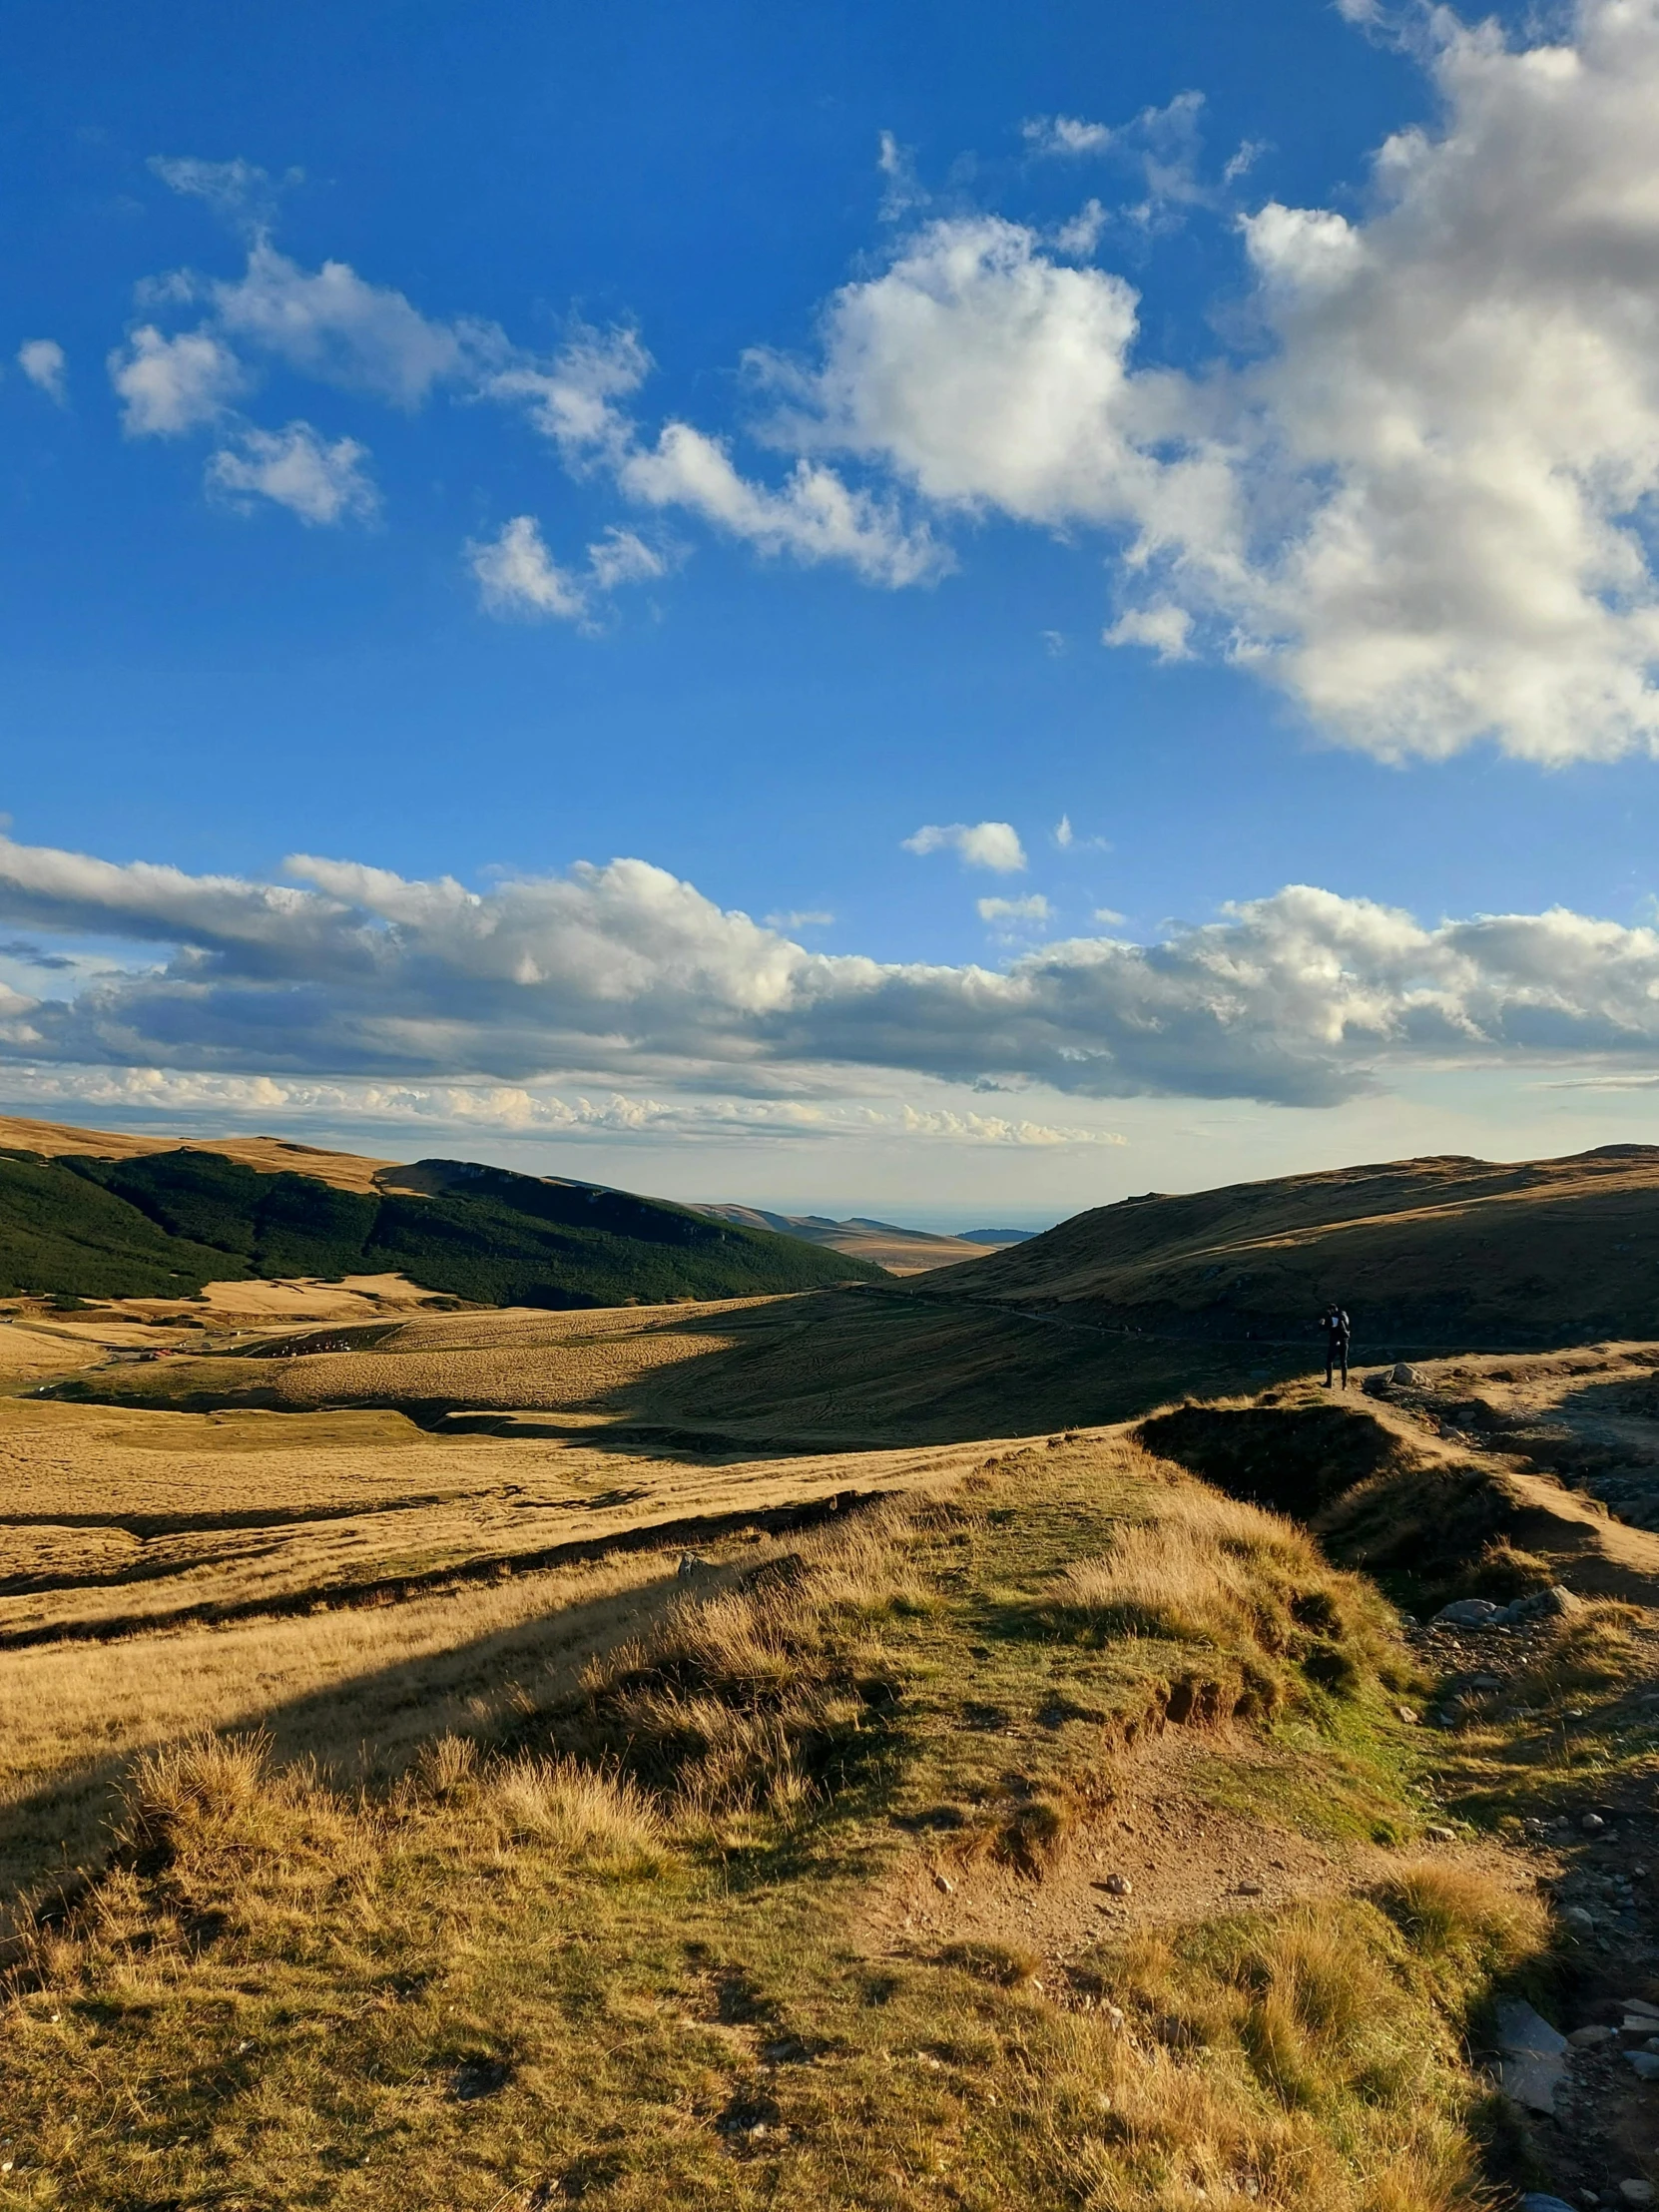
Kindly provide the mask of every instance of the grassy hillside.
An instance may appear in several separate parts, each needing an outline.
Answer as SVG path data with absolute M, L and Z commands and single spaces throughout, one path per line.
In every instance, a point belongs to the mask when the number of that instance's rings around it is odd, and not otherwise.
M 812 2205 L 851 2212 L 1475 2212 L 1484 2086 L 1465 2055 L 1467 2021 L 1497 1981 L 1538 1972 L 1551 1932 L 1527 1870 L 1485 1846 L 1425 1855 L 1416 1843 L 1435 1808 L 1412 1774 L 1417 1742 L 1393 1703 L 1413 1671 L 1386 1607 L 1294 1531 L 1106 1438 L 1045 1446 L 987 1460 L 949 1495 L 900 1502 L 789 1545 L 719 1546 L 679 1603 L 671 1553 L 636 1591 L 604 1584 L 604 1632 L 571 1624 L 571 1651 L 500 1636 L 498 1592 L 481 1593 L 494 1643 L 493 1703 L 420 1709 L 406 1667 L 341 1679 L 316 1766 L 283 1753 L 294 1715 L 263 1677 L 242 1738 L 163 1742 L 132 1770 L 111 1851 L 22 1920 L 0 2005 L 0 2198 L 48 2212 L 224 2205 L 268 2212 L 523 2212 L 577 2201 L 619 2212 Z M 402 1771 L 361 1774 L 365 1714 L 402 1685 Z M 458 1670 L 471 1614 L 451 1608 Z
M 695 1211 L 744 1226 L 770 1229 L 869 1261 L 893 1274 L 919 1273 L 976 1258 L 987 1240 L 998 1242 L 998 1232 L 978 1232 L 972 1237 L 943 1236 L 860 1217 L 838 1220 L 818 1216 L 780 1214 L 737 1204 L 697 1204 Z
M 215 1152 L 182 1148 L 133 1157 L 0 1153 L 0 1293 L 68 1293 L 96 1297 L 179 1296 L 215 1280 L 400 1272 L 422 1287 L 482 1304 L 581 1307 L 809 1289 L 844 1279 L 879 1277 L 871 1265 L 789 1238 L 714 1221 L 675 1206 L 593 1186 L 529 1177 L 468 1163 L 430 1162 L 395 1174 L 398 1186 L 350 1189 L 305 1173 L 266 1172 Z
M 1313 1341 L 1319 1311 L 1334 1297 L 1355 1317 L 1357 1351 L 1376 1359 L 1383 1346 L 1523 1347 L 1659 1335 L 1659 1147 L 1615 1146 L 1557 1161 L 1497 1165 L 1453 1157 L 1412 1160 L 1234 1186 L 1180 1197 L 1151 1194 L 1085 1213 L 1011 1250 L 929 1277 L 925 1295 L 990 1303 L 1162 1336 Z

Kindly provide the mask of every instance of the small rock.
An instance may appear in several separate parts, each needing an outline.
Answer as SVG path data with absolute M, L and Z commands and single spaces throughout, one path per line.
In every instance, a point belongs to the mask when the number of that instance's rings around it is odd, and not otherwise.
M 1626 2013 L 1637 2014 L 1659 2021 L 1659 2006 L 1645 1999 L 1638 1997 L 1627 1997 L 1620 2001 L 1623 2009 Z
M 1432 1625 L 1483 1628 L 1496 1619 L 1501 1609 L 1492 1601 L 1480 1598 L 1467 1598 L 1446 1604 L 1433 1617 Z
M 1454 1831 L 1444 1826 L 1433 1825 L 1425 1828 L 1424 1835 L 1428 1840 L 1439 1843 L 1450 1843 L 1456 1840 Z
M 1395 1384 L 1409 1385 L 1414 1384 L 1418 1379 L 1415 1370 L 1404 1362 L 1394 1365 L 1390 1373 L 1390 1379 Z
M 1259 1883 L 1248 1881 L 1237 1884 L 1237 1894 L 1243 1896 L 1262 1896 L 1264 1887 Z
M 1616 2031 L 1606 2024 L 1588 2024 L 1570 2032 L 1567 2039 L 1571 2046 L 1578 2049 L 1588 2049 L 1597 2047 L 1613 2039 Z
M 941 1871 L 934 1871 L 932 1878 L 934 1887 L 943 1894 L 948 1896 L 954 1894 L 955 1884 Z
M 1595 1924 L 1593 1918 L 1585 1909 L 1576 1906 L 1567 1908 L 1560 1916 L 1563 1927 L 1576 1935 L 1587 1935 L 1593 1932 Z
M 1655 2192 L 1652 2184 L 1642 2178 L 1630 2178 L 1621 2181 L 1618 2186 L 1620 2195 L 1628 2205 L 1648 2205 L 1653 2203 Z
M 1470 1680 L 1468 1686 L 1471 1690 L 1484 1693 L 1500 1690 L 1503 1685 L 1500 1677 L 1487 1673 L 1474 1675 Z
M 1581 1601 L 1562 1585 L 1554 1585 L 1515 1600 L 1502 1610 L 1501 1618 L 1504 1623 L 1522 1622 L 1560 1616 L 1580 1609 Z
M 1417 1725 L 1419 1717 L 1416 1711 L 1408 1706 L 1400 1705 L 1395 1708 L 1396 1717 L 1403 1723 L 1407 1725 Z
M 699 1574 L 713 1570 L 714 1562 L 704 1556 L 691 1552 L 685 1552 L 679 1559 L 676 1571 L 678 1579 L 689 1580 L 695 1578 Z
M 1600 1833 L 1606 1825 L 1602 1817 L 1592 1812 L 1582 1816 L 1579 1825 L 1582 1831 L 1589 1836 Z
M 1110 1895 L 1121 1897 L 1131 1896 L 1133 1887 L 1130 1879 L 1121 1874 L 1114 1873 L 1106 1878 L 1100 1886 Z
M 1627 2063 L 1643 2081 L 1659 2080 L 1659 2054 L 1644 2049 L 1624 2053 Z M 1650 2201 L 1644 2199 L 1632 2201 Z

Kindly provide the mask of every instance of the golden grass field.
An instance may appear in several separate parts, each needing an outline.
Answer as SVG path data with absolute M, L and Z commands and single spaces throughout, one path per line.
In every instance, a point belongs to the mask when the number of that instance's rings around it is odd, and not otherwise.
M 1498 2136 L 1466 2032 L 1496 1983 L 1549 1991 L 1557 1942 L 1520 1813 L 1651 1783 L 1655 1733 L 1630 1726 L 1632 1684 L 1653 1668 L 1659 1541 L 1568 1498 L 1534 1527 L 1533 1571 L 1593 1582 L 1616 1539 L 1625 1604 L 1527 1646 L 1544 1723 L 1484 1723 L 1453 1746 L 1403 1718 L 1430 1685 L 1388 1602 L 1292 1523 L 1224 1496 L 1124 1431 L 1186 1371 L 1236 1391 L 1262 1350 L 1141 1345 L 1010 1314 L 865 1291 L 598 1313 L 382 1314 L 361 1342 L 341 1325 L 129 1364 L 132 1349 L 201 1341 L 110 1314 L 0 1327 L 0 1888 L 12 1930 L 0 2048 L 0 2207 L 46 2212 L 344 2207 L 350 2212 L 543 2212 L 552 2205 L 1069 2212 L 1478 2212 L 1537 2155 L 1523 2127 Z M 1350 1414 L 1384 1421 L 1423 1482 L 1462 1459 L 1416 1410 L 1355 1394 Z M 1326 1410 L 1279 1354 L 1269 1411 Z M 1559 1736 L 1569 1699 L 1595 1716 L 1582 1749 Z

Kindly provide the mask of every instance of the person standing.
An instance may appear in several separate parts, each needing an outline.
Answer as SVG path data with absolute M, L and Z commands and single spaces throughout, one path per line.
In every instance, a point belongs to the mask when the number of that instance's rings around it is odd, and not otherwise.
M 1332 1387 L 1334 1371 L 1340 1366 L 1343 1388 L 1349 1386 L 1349 1355 L 1351 1335 L 1350 1319 L 1346 1312 L 1334 1302 L 1325 1311 L 1322 1324 L 1326 1332 L 1327 1360 L 1325 1386 Z

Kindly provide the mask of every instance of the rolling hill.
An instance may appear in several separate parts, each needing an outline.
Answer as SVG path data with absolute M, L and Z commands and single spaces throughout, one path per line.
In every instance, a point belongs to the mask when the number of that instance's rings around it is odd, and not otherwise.
M 1297 1176 L 1178 1196 L 1154 1193 L 1088 1211 L 1017 1247 L 929 1277 L 925 1293 L 1153 1336 L 1234 1341 L 1310 1340 L 1324 1303 L 1337 1298 L 1354 1316 L 1357 1354 L 1377 1358 L 1381 1346 L 1506 1349 L 1659 1335 L 1659 1147 L 1621 1144 L 1558 1160 L 1501 1164 L 1441 1156 Z
M 258 1139 L 187 1147 L 14 1122 L 0 1127 L 0 1295 L 61 1294 L 98 1298 L 192 1296 L 210 1282 L 396 1272 L 422 1288 L 479 1304 L 569 1308 L 805 1290 L 842 1281 L 878 1279 L 880 1270 L 864 1261 L 771 1232 L 715 1221 L 679 1206 L 565 1179 L 531 1177 L 473 1163 L 432 1160 L 404 1167 Z
M 871 1263 L 894 1275 L 920 1273 L 974 1259 L 994 1244 L 1019 1241 L 1019 1232 L 975 1231 L 958 1237 L 938 1235 L 861 1217 L 838 1220 L 813 1215 L 787 1215 L 737 1204 L 698 1204 L 692 1210 L 741 1226 L 764 1229 L 808 1241 Z

